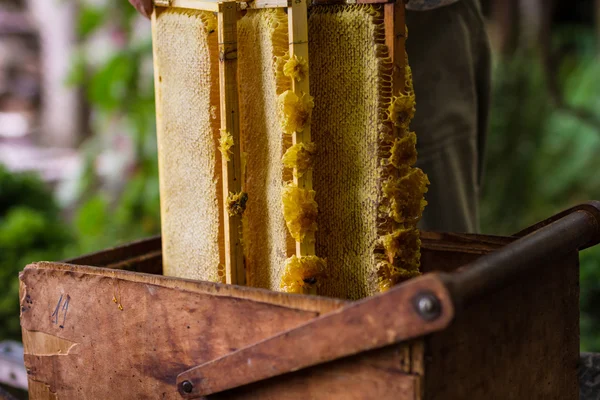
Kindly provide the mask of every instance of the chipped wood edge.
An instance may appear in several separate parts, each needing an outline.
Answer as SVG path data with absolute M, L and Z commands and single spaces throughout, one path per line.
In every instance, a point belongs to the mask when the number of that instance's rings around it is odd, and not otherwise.
M 240 129 L 237 72 L 237 25 L 238 11 L 236 2 L 220 3 L 218 16 L 219 68 L 220 103 L 221 132 L 227 132 L 233 139 L 232 154 L 228 162 L 223 156 L 222 163 L 223 203 L 225 243 L 226 282 L 229 284 L 246 285 L 246 278 L 242 245 L 242 215 L 230 215 L 227 206 L 227 200 L 230 193 L 237 194 L 242 192 L 242 178 L 240 148 Z
M 49 384 L 31 379 L 30 377 L 28 380 L 28 398 L 34 400 L 59 400 L 59 399 L 56 393 L 51 391 Z
M 39 332 L 33 332 L 26 329 L 22 325 L 21 329 L 24 354 L 36 354 L 36 350 L 43 354 L 47 354 L 51 348 L 56 347 L 56 342 L 61 340 L 58 337 L 46 334 L 36 335 Z M 35 379 L 35 371 L 27 371 L 28 390 L 29 398 L 37 400 L 58 400 L 57 394 L 51 390 L 50 385 Z M 26 286 L 23 280 L 19 278 L 19 294 L 21 313 L 22 315 L 24 305 L 26 302 Z M 46 340 L 46 336 L 54 339 L 54 341 L 50 340 Z M 19 275 L 20 278 L 23 271 Z

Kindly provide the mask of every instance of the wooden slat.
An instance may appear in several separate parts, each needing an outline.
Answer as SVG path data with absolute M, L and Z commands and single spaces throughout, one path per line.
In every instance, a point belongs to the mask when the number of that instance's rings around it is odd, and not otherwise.
M 289 51 L 290 57 L 296 56 L 305 60 L 309 67 L 308 34 L 308 29 L 307 6 L 306 0 L 294 0 L 288 8 L 289 46 Z M 300 257 L 304 256 L 315 255 L 315 238 L 313 233 L 307 233 L 302 243 L 296 241 L 296 255 Z M 300 98 L 303 94 L 310 95 L 309 80 L 309 74 L 307 70 L 306 76 L 300 81 L 292 79 L 292 89 Z M 294 172 L 294 183 L 300 188 L 312 190 L 313 186 L 312 181 L 312 170 L 308 169 L 300 178 Z M 293 144 L 302 143 L 309 143 L 311 139 L 310 124 L 304 127 L 303 132 L 295 132 L 293 135 Z M 315 294 L 315 289 L 304 292 Z
M 70 264 L 85 265 L 104 266 L 115 263 L 119 263 L 125 260 L 139 256 L 143 256 L 161 250 L 161 236 L 157 236 L 146 239 L 136 241 L 108 249 L 84 255 L 66 260 L 63 262 Z
M 311 4 L 314 5 L 340 5 L 363 4 L 378 4 L 393 3 L 395 0 L 355 0 L 357 1 L 349 0 L 313 0 Z
M 357 4 L 378 4 L 393 3 L 397 2 L 395 0 L 357 0 L 356 3 Z M 399 2 L 403 7 L 402 2 L 404 0 L 397 0 L 398 4 Z M 348 4 L 351 4 L 349 1 Z
M 102 266 L 103 267 L 111 264 L 118 263 L 128 258 L 133 258 L 153 252 L 160 251 L 160 264 L 159 268 L 153 268 L 153 271 L 163 274 L 162 263 L 162 236 L 152 238 L 131 243 L 105 250 L 82 256 L 67 261 L 73 264 Z M 155 6 L 151 16 L 154 79 L 155 97 L 156 125 L 158 133 L 162 129 L 163 123 L 163 112 L 162 108 L 163 104 L 161 78 L 161 63 L 158 62 L 158 30 L 157 26 L 159 13 L 161 9 Z M 158 160 L 159 176 L 163 176 L 164 166 L 160 156 Z M 165 216 L 165 202 L 161 200 L 160 205 L 161 216 Z M 161 182 L 161 199 L 163 194 Z
M 242 191 L 241 163 L 240 150 L 240 130 L 237 77 L 237 21 L 238 15 L 236 2 L 226 2 L 221 4 L 218 17 L 219 65 L 221 129 L 229 133 L 233 138 L 234 143 L 229 161 L 223 160 L 223 201 L 225 244 L 226 282 L 230 284 L 245 285 L 246 279 L 241 238 L 242 230 L 242 215 L 229 215 L 226 204 L 230 193 L 238 194 Z
M 158 274 L 162 274 L 162 251 L 159 250 L 142 255 L 126 259 L 112 264 L 106 265 L 106 268 L 115 269 L 120 269 L 130 271 L 147 273 Z
M 179 8 L 200 10 L 207 11 L 218 12 L 221 1 L 215 0 L 171 0 L 169 7 Z M 156 7 L 164 7 L 168 5 L 165 3 L 155 1 Z
M 247 8 L 257 9 L 266 8 L 285 8 L 289 6 L 290 0 L 254 0 L 252 1 L 245 2 Z
M 362 400 L 368 399 L 387 400 L 422 400 L 418 395 L 419 377 L 403 372 L 398 366 L 404 362 L 403 355 L 406 344 L 400 344 L 346 358 L 288 374 L 283 377 L 263 381 L 248 385 L 229 391 L 205 397 L 211 400 Z
M 384 18 L 386 41 L 389 53 L 394 65 L 393 74 L 393 94 L 404 92 L 405 78 L 405 41 L 406 37 L 405 22 L 405 7 L 401 0 L 397 2 L 384 5 Z
M 430 250 L 447 251 L 449 256 L 454 252 L 454 256 L 465 253 L 486 254 L 512 242 L 515 238 L 496 236 L 470 234 L 448 233 L 421 231 L 421 235 L 422 249 Z
M 218 12 L 219 8 L 223 1 L 213 0 L 172 0 L 168 6 L 162 3 L 157 3 L 157 7 L 171 7 Z M 241 9 L 245 8 L 250 9 L 279 8 L 288 8 L 292 6 L 292 1 L 288 0 L 254 0 L 248 1 L 234 0 L 239 4 Z M 312 5 L 340 5 L 363 4 L 380 4 L 393 3 L 394 0 L 358 0 L 354 1 L 350 0 L 313 0 Z
M 68 264 L 79 265 L 88 265 L 139 272 L 155 274 L 163 274 L 162 265 L 161 236 L 151 238 L 134 242 L 108 249 L 63 261 Z
M 405 41 L 406 37 L 405 20 L 405 8 L 403 0 L 398 0 L 394 2 L 381 1 L 384 3 L 389 3 L 384 5 L 384 20 L 386 39 L 386 44 L 393 64 L 392 83 L 393 95 L 405 92 L 405 85 L 406 81 L 405 70 Z M 413 373 L 417 378 L 418 386 L 415 395 L 422 399 L 424 386 L 422 380 L 424 376 L 423 362 L 424 352 L 423 341 L 417 341 L 409 347 L 410 351 L 410 365 L 407 365 L 408 372 Z M 394 126 L 394 130 L 396 134 L 398 129 Z
M 218 0 L 171 0 L 169 5 L 161 3 L 155 1 L 157 7 L 169 7 L 219 12 L 220 8 L 224 1 Z M 265 8 L 287 8 L 289 5 L 289 0 L 262 0 L 242 1 L 234 1 L 238 4 L 238 8 L 260 9 Z

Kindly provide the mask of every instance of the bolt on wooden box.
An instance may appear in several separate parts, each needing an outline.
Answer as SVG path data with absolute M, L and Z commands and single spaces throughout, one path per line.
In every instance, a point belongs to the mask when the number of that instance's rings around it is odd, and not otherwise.
M 600 237 L 600 203 L 588 203 L 562 213 L 512 238 L 423 232 L 423 276 L 411 279 L 381 294 L 354 302 L 161 276 L 161 240 L 156 238 L 61 263 L 40 262 L 27 266 L 21 275 L 21 317 L 31 399 L 279 399 L 578 399 L 577 368 L 579 349 L 578 250 L 597 244 Z

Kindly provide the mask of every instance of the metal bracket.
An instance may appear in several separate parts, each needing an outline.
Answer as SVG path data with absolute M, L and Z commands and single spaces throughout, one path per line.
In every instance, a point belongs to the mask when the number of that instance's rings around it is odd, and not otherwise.
M 450 294 L 440 276 L 432 273 L 404 283 L 384 293 L 350 304 L 343 308 L 324 315 L 298 327 L 183 372 L 177 378 L 178 391 L 184 399 L 194 399 L 287 373 L 321 364 L 348 356 L 375 349 L 442 330 L 447 327 L 454 317 L 454 307 Z M 418 307 L 411 307 L 411 301 L 416 301 Z M 236 370 L 235 374 L 227 373 Z
M 385 293 L 370 297 L 319 317 L 298 327 L 183 372 L 177 378 L 178 391 L 184 399 L 194 399 L 280 375 L 432 333 L 443 329 L 452 321 L 456 310 L 510 284 L 524 274 L 543 266 L 547 260 L 564 256 L 600 242 L 600 202 L 589 202 L 561 213 L 549 220 L 547 224 L 497 251 L 483 256 L 453 273 L 433 273 L 410 280 L 389 290 Z M 227 371 L 237 371 L 233 375 Z

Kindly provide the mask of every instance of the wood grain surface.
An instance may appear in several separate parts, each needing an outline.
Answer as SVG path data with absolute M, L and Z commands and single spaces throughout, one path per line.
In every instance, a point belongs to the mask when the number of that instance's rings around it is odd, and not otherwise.
M 187 369 L 301 324 L 319 315 L 343 305 L 340 301 L 296 295 L 285 295 L 266 291 L 97 268 L 41 263 L 28 266 L 21 275 L 21 318 L 25 350 L 25 362 L 28 370 L 32 399 L 178 399 L 175 382 L 176 376 Z

